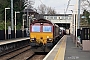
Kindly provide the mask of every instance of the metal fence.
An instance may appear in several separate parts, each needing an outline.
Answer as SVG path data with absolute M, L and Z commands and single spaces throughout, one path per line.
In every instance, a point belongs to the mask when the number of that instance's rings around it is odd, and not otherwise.
M 77 37 L 80 36 L 80 41 L 82 44 L 82 40 L 90 40 L 90 28 L 82 28 L 82 30 L 80 29 L 77 30 Z
M 27 37 L 26 30 L 24 30 L 24 32 L 21 30 L 16 30 L 16 38 L 20 38 Z M 15 37 L 15 30 L 11 31 L 11 34 L 8 34 L 8 30 L 6 30 L 6 39 L 14 39 Z M 5 30 L 0 30 L 0 40 L 5 40 Z

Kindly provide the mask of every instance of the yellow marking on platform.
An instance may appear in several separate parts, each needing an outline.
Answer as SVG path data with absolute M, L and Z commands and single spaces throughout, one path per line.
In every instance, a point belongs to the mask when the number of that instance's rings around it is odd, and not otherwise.
M 65 51 L 66 47 L 66 36 L 65 36 L 62 41 L 60 45 L 60 47 L 54 59 L 55 60 L 64 60 Z

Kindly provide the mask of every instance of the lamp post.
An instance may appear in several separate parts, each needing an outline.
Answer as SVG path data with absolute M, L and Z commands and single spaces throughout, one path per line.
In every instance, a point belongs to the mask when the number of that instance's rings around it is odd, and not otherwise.
M 32 18 L 33 20 L 34 15 L 31 15 L 29 18 L 29 33 L 30 31 L 30 25 Z
M 32 17 L 30 15 L 29 17 L 29 34 L 30 32 L 30 25 Z
M 16 14 L 21 12 L 16 12 L 15 10 L 15 39 L 16 37 Z
M 72 12 L 72 23 L 73 31 L 72 32 L 74 36 L 75 34 L 75 18 L 74 17 L 75 15 L 73 10 L 69 10 Z
M 26 14 L 23 14 L 23 25 L 22 29 L 23 35 L 22 35 L 24 38 L 24 23 Z
M 27 7 L 27 20 L 26 19 L 27 23 L 27 29 L 28 27 L 28 22 L 29 12 L 28 11 L 29 11 Z
M 77 31 L 75 34 L 75 30 L 76 32 L 77 30 L 75 26 L 77 26 L 77 24 L 75 24 L 76 20 L 76 16 L 75 18 L 76 13 L 74 13 L 78 11 L 70 10 L 72 13 L 72 18 L 73 22 L 72 20 L 73 32 L 72 30 L 73 36 L 73 42 L 75 42 L 75 40 L 76 36 L 75 38 Z
M 6 10 L 11 8 L 5 8 L 5 41 L 6 39 Z

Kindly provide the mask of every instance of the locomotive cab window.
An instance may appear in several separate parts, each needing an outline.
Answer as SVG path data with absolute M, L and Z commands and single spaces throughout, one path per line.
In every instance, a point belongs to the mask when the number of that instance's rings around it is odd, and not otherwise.
M 32 26 L 32 32 L 40 32 L 40 26 Z
M 43 26 L 43 32 L 52 32 L 52 26 Z

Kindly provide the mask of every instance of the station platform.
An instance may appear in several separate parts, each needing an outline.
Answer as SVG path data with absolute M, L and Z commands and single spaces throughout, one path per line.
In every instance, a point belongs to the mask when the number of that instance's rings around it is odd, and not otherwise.
M 2 40 L 0 41 L 0 45 L 2 45 L 12 43 L 21 41 L 26 40 L 31 38 L 29 37 L 23 37 L 25 38 L 20 38 L 12 39 Z
M 47 54 L 43 60 L 90 60 L 90 51 L 83 51 L 82 48 L 78 47 L 76 47 L 75 43 L 73 43 L 72 37 L 69 35 L 64 35 L 60 40 L 48 54 Z M 88 45 L 88 47 L 89 47 L 89 46 Z

